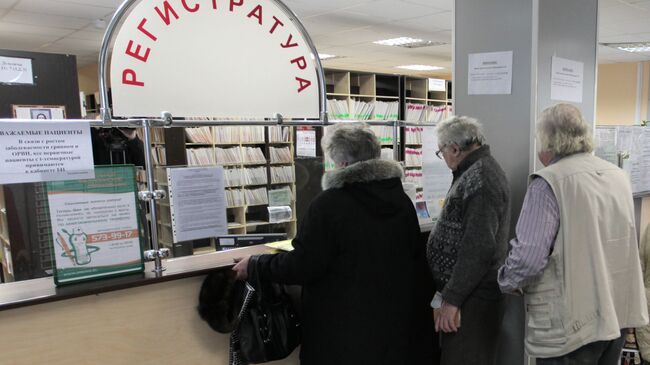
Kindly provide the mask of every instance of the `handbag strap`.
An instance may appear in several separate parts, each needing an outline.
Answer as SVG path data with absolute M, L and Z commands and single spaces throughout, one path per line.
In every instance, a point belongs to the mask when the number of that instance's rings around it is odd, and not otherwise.
M 247 282 L 245 284 L 245 290 L 244 299 L 240 310 L 238 314 L 237 321 L 235 328 L 232 332 L 230 337 L 229 356 L 229 365 L 243 365 L 245 364 L 241 359 L 239 351 L 240 338 L 239 337 L 239 324 L 246 313 L 249 305 L 256 291 L 254 287 Z

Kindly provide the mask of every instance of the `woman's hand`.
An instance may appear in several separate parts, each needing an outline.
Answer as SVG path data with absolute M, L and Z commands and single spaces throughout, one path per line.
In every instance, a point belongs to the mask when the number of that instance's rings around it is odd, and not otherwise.
M 236 272 L 236 279 L 239 280 L 246 280 L 248 276 L 248 264 L 250 257 L 251 256 L 246 256 L 248 257 L 240 258 L 235 258 L 234 261 L 237 264 L 231 269 Z

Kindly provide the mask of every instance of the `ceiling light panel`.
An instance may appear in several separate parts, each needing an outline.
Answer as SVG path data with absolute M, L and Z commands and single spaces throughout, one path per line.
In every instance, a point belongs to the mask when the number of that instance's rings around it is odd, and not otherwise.
M 380 45 L 401 47 L 410 48 L 417 48 L 422 47 L 442 45 L 447 44 L 444 42 L 436 42 L 417 38 L 405 37 L 400 37 L 396 38 L 375 41 L 372 43 Z
M 401 66 L 396 66 L 396 68 L 409 70 L 416 71 L 432 71 L 441 70 L 445 67 L 426 65 L 403 65 Z

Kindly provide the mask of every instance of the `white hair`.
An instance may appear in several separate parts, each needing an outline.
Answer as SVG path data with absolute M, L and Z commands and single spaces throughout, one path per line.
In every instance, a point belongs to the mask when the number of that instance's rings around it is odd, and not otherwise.
M 482 126 L 477 119 L 464 116 L 453 116 L 438 124 L 436 130 L 438 138 L 438 144 L 441 146 L 456 144 L 461 150 L 465 150 L 469 146 L 475 144 L 481 145 L 486 141 L 482 131 Z
M 328 127 L 326 136 L 322 139 L 321 144 L 323 151 L 337 164 L 347 163 L 351 164 L 356 162 L 379 158 L 381 154 L 381 145 L 379 140 L 367 125 L 362 123 L 356 123 L 352 124 L 338 124 L 334 126 Z
M 537 134 L 539 146 L 539 150 L 549 152 L 558 157 L 562 157 L 578 153 L 593 152 L 593 142 L 590 124 L 586 123 L 579 109 L 571 104 L 561 103 L 547 108 L 541 113 L 537 126 Z

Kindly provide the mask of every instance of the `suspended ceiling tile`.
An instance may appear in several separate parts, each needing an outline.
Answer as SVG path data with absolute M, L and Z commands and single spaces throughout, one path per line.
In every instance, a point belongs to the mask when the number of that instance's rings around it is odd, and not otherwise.
M 61 3 L 67 3 L 81 5 L 87 5 L 94 6 L 111 8 L 115 9 L 122 4 L 124 0 L 54 0 Z
M 75 31 L 70 29 L 33 25 L 19 24 L 15 23 L 11 23 L 0 21 L 0 34 L 5 33 L 3 32 L 21 33 L 37 35 L 45 35 L 50 36 L 63 37 L 70 34 Z
M 402 0 L 403 2 L 416 4 L 426 6 L 443 10 L 448 11 L 452 11 L 453 7 L 454 0 Z
M 73 39 L 79 39 L 91 41 L 95 42 L 98 46 L 100 45 L 103 38 L 104 33 L 100 32 L 91 31 L 85 30 L 81 30 L 69 34 L 66 38 Z
M 437 13 L 441 13 L 441 10 L 422 5 L 403 2 L 392 0 L 381 0 L 370 3 L 362 4 L 352 9 L 345 10 L 349 12 L 365 15 L 375 19 L 380 22 L 395 21 L 406 19 L 410 19 L 424 15 Z
M 325 1 L 321 0 L 287 0 L 283 2 L 302 19 L 304 17 L 309 17 L 354 8 L 364 4 L 373 2 L 377 0 L 329 0 Z
M 77 30 L 89 25 L 89 21 L 90 20 L 76 17 L 42 14 L 12 10 L 2 18 L 3 22 L 23 24 L 39 26 L 45 26 Z
M 100 43 L 93 40 L 76 39 L 68 38 L 64 38 L 52 43 L 52 46 L 61 47 L 67 49 L 74 50 L 69 52 L 76 53 L 73 51 L 85 51 L 98 52 L 101 46 Z
M 43 14 L 65 16 L 72 14 L 77 18 L 82 18 L 91 20 L 95 19 L 99 19 L 113 13 L 114 9 L 110 7 L 103 7 L 73 3 L 60 2 L 51 0 L 21 0 L 14 8 L 14 10 Z
M 0 0 L 0 9 L 8 9 L 13 7 L 18 1 L 19 0 Z
M 0 32 L 0 48 L 18 50 L 35 50 L 43 45 L 57 40 L 60 37 L 52 35 L 38 35 L 21 33 L 5 32 Z
M 407 27 L 411 27 L 415 29 L 423 30 L 427 31 L 452 30 L 452 16 L 451 12 L 443 12 L 445 13 L 432 14 L 414 18 L 399 21 L 400 25 Z
M 633 7 L 628 5 L 619 5 L 606 8 L 600 15 L 600 21 L 604 24 L 616 23 L 621 22 L 632 20 L 640 20 L 648 15 L 648 13 L 646 10 L 642 10 L 637 7 Z

